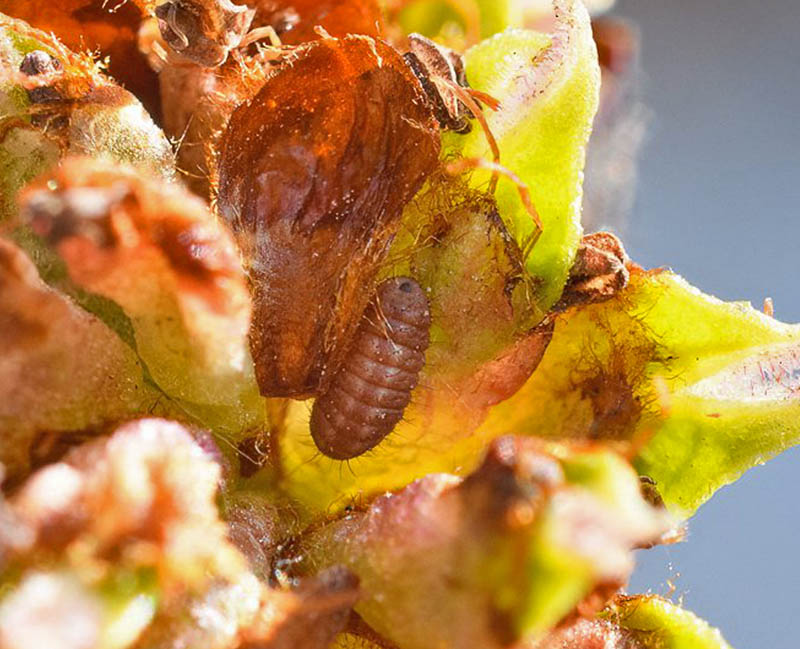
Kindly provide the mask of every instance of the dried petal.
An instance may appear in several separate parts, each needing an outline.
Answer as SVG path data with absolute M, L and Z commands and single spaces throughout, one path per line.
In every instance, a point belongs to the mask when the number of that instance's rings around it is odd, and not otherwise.
M 581 304 L 609 300 L 627 285 L 629 278 L 629 272 L 626 266 L 629 260 L 619 238 L 608 232 L 599 232 L 584 236 L 577 252 L 576 257 L 560 300 L 554 308 L 560 310 Z
M 287 47 L 282 50 L 267 48 L 250 57 L 241 49 L 236 57 L 229 57 L 223 64 L 212 67 L 173 56 L 157 60 L 164 111 L 164 126 L 167 133 L 179 142 L 178 161 L 187 183 L 199 195 L 208 197 L 222 135 L 233 110 L 253 96 L 264 82 L 272 60 L 291 56 Z M 291 2 L 264 0 L 253 5 L 256 13 L 250 27 L 255 31 L 268 27 L 286 44 L 298 44 L 321 38 L 314 28 L 320 26 L 333 36 L 344 36 L 348 34 L 367 34 L 377 36 L 381 13 L 374 0 L 367 2 L 351 0 L 331 2 L 307 1 Z M 168 9 L 162 4 L 161 13 Z

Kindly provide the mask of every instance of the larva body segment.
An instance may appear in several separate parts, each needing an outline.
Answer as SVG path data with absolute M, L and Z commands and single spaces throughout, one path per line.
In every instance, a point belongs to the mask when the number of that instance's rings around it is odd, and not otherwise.
M 404 277 L 395 277 L 382 282 L 366 312 L 343 365 L 336 375 L 327 391 L 317 399 L 312 410 L 310 426 L 314 442 L 322 453 L 334 459 L 345 460 L 359 456 L 377 445 L 391 432 L 402 417 L 425 362 L 425 352 L 429 344 L 430 310 L 424 291 L 415 280 Z

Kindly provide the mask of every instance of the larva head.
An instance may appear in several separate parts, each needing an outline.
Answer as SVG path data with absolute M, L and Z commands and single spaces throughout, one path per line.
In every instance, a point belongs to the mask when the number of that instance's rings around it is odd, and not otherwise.
M 428 300 L 423 289 L 415 280 L 405 277 L 395 277 L 384 281 L 379 285 L 374 303 L 374 309 L 379 320 L 386 322 L 386 326 L 391 328 L 391 321 L 394 320 L 413 325 L 422 331 L 427 332 L 430 324 L 430 314 Z M 377 322 L 378 328 L 382 322 Z

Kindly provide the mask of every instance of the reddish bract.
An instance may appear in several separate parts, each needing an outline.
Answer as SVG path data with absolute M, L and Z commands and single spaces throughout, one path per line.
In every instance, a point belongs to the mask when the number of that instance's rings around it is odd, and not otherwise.
M 219 163 L 219 211 L 232 227 L 242 249 L 253 286 L 255 312 L 250 341 L 261 391 L 264 395 L 300 397 L 320 394 L 340 366 L 375 286 L 375 279 L 404 207 L 438 164 L 440 132 L 420 85 L 399 54 L 389 45 L 365 36 L 349 36 L 343 39 L 325 38 L 302 47 L 270 76 L 258 95 L 233 113 L 224 140 Z

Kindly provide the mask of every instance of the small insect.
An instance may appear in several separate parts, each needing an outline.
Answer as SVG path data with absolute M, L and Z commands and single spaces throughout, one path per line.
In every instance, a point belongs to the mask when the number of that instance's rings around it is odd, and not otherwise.
M 48 73 L 61 71 L 62 65 L 60 61 L 49 54 L 41 50 L 33 50 L 25 55 L 19 67 L 20 71 L 27 76 L 34 76 Z
M 256 11 L 244 5 L 235 4 L 229 0 L 219 0 L 212 2 L 201 0 L 169 0 L 156 6 L 154 12 L 163 38 L 173 49 L 192 61 L 207 67 L 215 67 L 221 65 L 227 59 L 229 52 L 239 47 L 248 31 Z
M 436 117 L 441 127 L 460 133 L 468 133 L 471 129 L 470 118 L 475 117 L 466 105 L 462 103 L 457 95 L 457 88 L 464 88 L 468 86 L 462 57 L 455 52 L 439 45 L 427 38 L 418 34 L 410 34 L 408 38 L 410 49 L 404 54 L 404 58 L 420 82 L 430 101 Z
M 63 67 L 60 61 L 42 50 L 33 50 L 25 55 L 19 67 L 20 72 L 28 77 L 35 77 L 44 76 L 52 79 L 58 76 Z M 59 91 L 50 84 L 31 88 L 27 90 L 29 100 L 34 104 L 51 104 L 61 102 L 63 98 Z
M 373 448 L 391 432 L 402 417 L 425 362 L 425 352 L 429 344 L 430 310 L 424 292 L 417 282 L 407 277 L 395 277 L 381 283 L 363 319 L 343 365 L 324 394 L 317 399 L 313 407 L 310 426 L 313 439 L 320 451 L 331 458 L 344 460 L 356 457 Z

